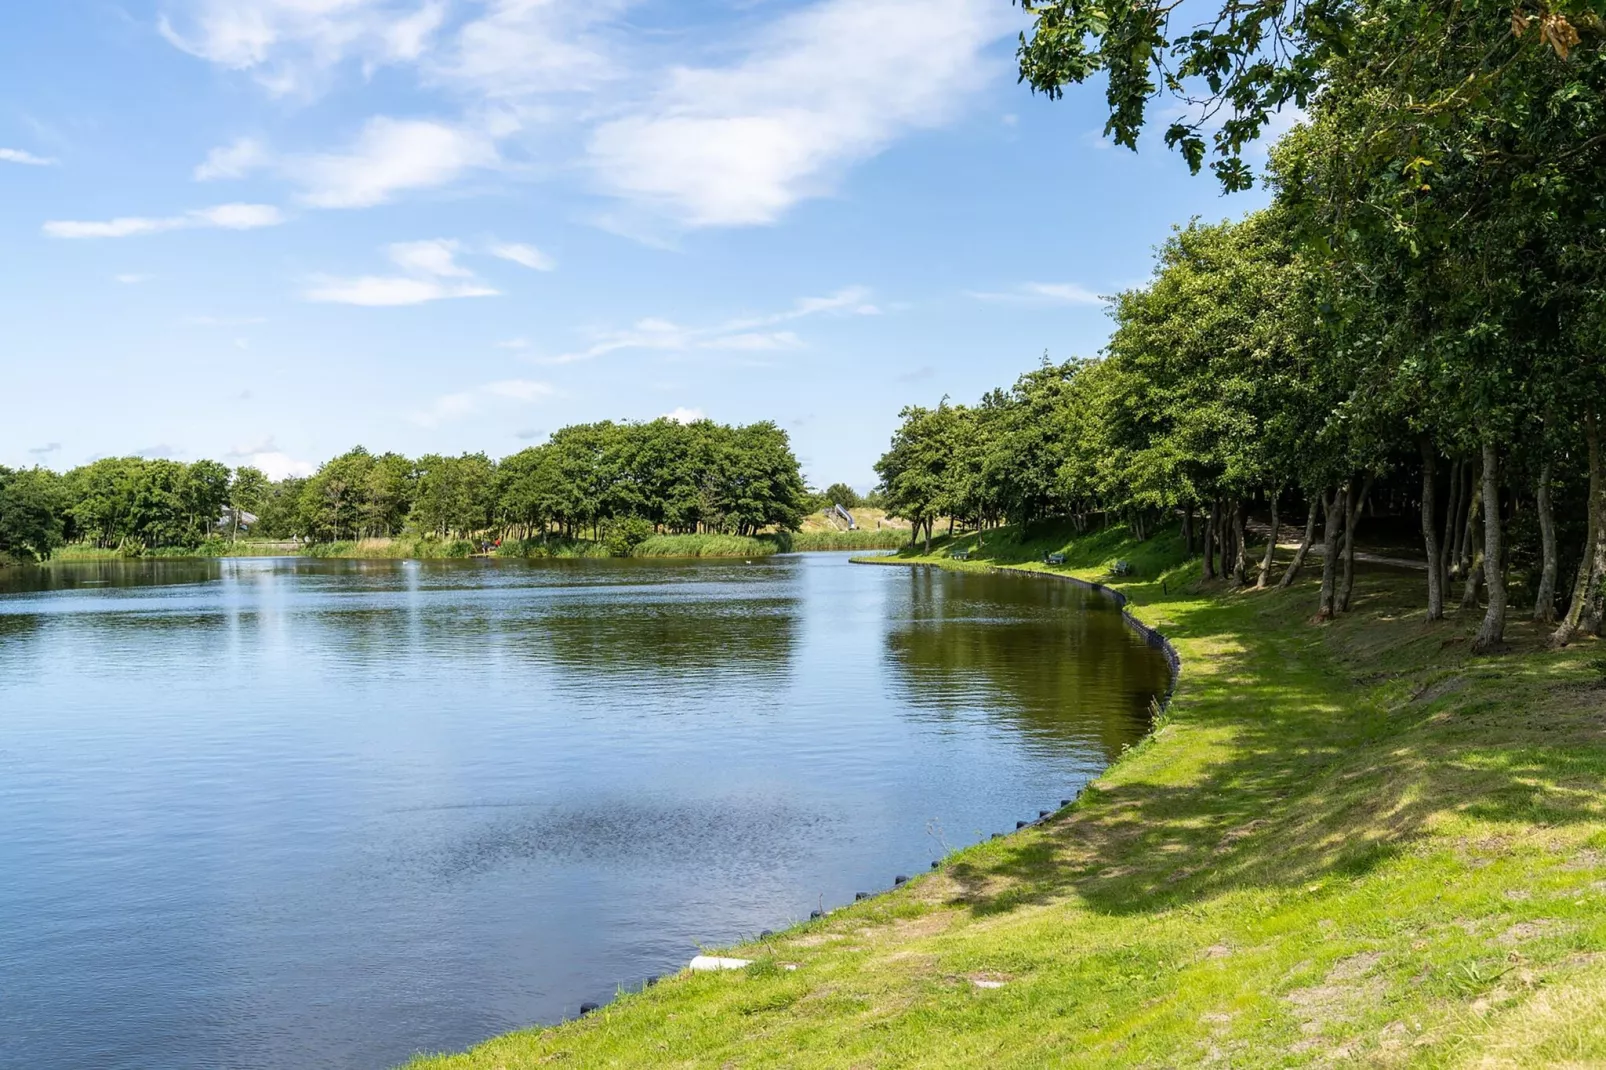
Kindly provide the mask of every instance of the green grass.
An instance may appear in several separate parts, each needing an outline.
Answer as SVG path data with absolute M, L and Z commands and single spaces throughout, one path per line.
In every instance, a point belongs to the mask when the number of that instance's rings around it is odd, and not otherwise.
M 791 549 L 791 536 L 787 533 L 755 537 L 709 534 L 654 535 L 635 547 L 632 556 L 641 557 L 745 557 L 765 556 Z
M 1117 530 L 1078 537 L 996 531 L 972 560 L 925 559 L 952 568 L 1033 567 L 1048 546 L 1069 554 L 1065 573 L 1102 580 L 1114 559 L 1131 561 L 1139 575 L 1119 583 L 1137 616 L 1171 636 L 1184 661 L 1180 687 L 1164 721 L 1066 810 L 1037 827 L 960 852 L 904 888 L 729 952 L 758 961 L 746 971 L 679 976 L 617 1000 L 587 1019 L 497 1038 L 464 1055 L 419 1059 L 416 1068 L 613 1067 L 1108 1067 L 1362 1065 L 1441 1067 L 1606 1065 L 1606 654 L 1593 640 L 1559 653 L 1543 649 L 1543 630 L 1514 622 L 1511 652 L 1482 660 L 1468 655 L 1472 613 L 1431 625 L 1421 620 L 1418 576 L 1361 566 L 1353 612 L 1328 625 L 1311 624 L 1314 577 L 1289 591 L 1237 591 L 1193 582 L 1172 534 L 1135 546 Z
M 496 555 L 502 557 L 537 558 L 584 558 L 609 556 L 608 551 L 599 543 L 591 540 L 557 537 L 537 537 L 520 541 L 512 540 L 506 541 L 496 550 Z
M 791 535 L 791 550 L 798 552 L 868 550 L 875 549 L 894 549 L 906 546 L 909 541 L 909 531 L 890 528 L 878 529 L 860 529 L 851 531 L 836 531 L 806 530 Z
M 222 538 L 211 538 L 196 546 L 178 547 L 139 548 L 135 551 L 99 547 L 86 543 L 77 543 L 55 548 L 49 560 L 54 563 L 99 560 L 127 560 L 137 558 L 173 558 L 177 559 L 200 558 L 280 556 L 294 556 L 299 552 L 276 541 L 243 539 L 233 541 Z
M 310 544 L 301 550 L 301 556 L 316 558 L 373 559 L 458 559 L 471 557 L 476 550 L 476 543 L 466 539 L 441 539 L 424 536 L 403 536 L 391 538 L 372 538 L 357 540 L 344 540 Z

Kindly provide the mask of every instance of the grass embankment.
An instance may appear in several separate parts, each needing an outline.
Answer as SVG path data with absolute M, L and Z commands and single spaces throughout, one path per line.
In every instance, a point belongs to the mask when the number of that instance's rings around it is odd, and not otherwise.
M 1433 1066 L 1602 1065 L 1606 1059 L 1606 650 L 1596 641 L 1549 653 L 1538 628 L 1514 624 L 1510 654 L 1470 658 L 1473 613 L 1432 625 L 1421 620 L 1420 576 L 1361 565 L 1353 612 L 1326 626 L 1310 624 L 1315 576 L 1288 591 L 1240 592 L 1193 583 L 1197 567 L 1176 565 L 1174 535 L 1135 546 L 1114 533 L 1024 540 L 999 530 L 969 562 L 908 557 L 962 568 L 1035 567 L 1050 542 L 1070 555 L 1062 572 L 1108 581 L 1131 595 L 1133 613 L 1169 635 L 1184 658 L 1181 683 L 1165 721 L 1064 811 L 1020 833 L 963 851 L 906 887 L 731 952 L 757 961 L 745 971 L 680 976 L 563 1026 L 500 1037 L 462 1056 L 419 1060 L 419 1069 L 585 1066 L 1012 1067 L 1349 1064 Z M 1130 582 L 1105 576 L 1117 557 L 1137 566 Z
M 765 556 L 791 549 L 788 537 L 767 535 L 754 537 L 712 534 L 653 535 L 633 548 L 631 557 L 727 557 L 731 558 Z
M 238 557 L 294 556 L 301 552 L 294 544 L 271 540 L 229 539 L 215 538 L 192 547 L 124 548 L 104 548 L 85 543 L 77 543 L 55 548 L 49 557 L 49 562 L 63 562 L 105 560 L 128 560 L 146 558 L 171 559 Z

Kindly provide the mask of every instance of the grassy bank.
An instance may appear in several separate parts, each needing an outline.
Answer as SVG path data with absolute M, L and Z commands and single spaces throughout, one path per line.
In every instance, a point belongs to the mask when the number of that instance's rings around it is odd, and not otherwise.
M 138 558 L 196 558 L 294 556 L 301 552 L 297 547 L 279 541 L 242 539 L 232 540 L 217 538 L 192 547 L 128 548 L 104 548 L 82 543 L 58 547 L 51 553 L 50 562 L 64 562 L 102 560 L 128 560 Z
M 791 548 L 790 536 L 784 532 L 780 536 L 768 535 L 755 537 L 709 534 L 654 535 L 633 548 L 632 557 L 714 557 L 747 558 L 770 555 L 779 552 L 785 552 Z
M 1111 582 L 1131 595 L 1133 613 L 1170 636 L 1184 658 L 1181 684 L 1165 721 L 1068 809 L 1021 833 L 952 855 L 939 870 L 900 889 L 732 952 L 757 961 L 745 971 L 680 976 L 563 1026 L 502 1037 L 460 1056 L 419 1060 L 417 1067 L 650 1066 L 950 1067 L 1399 1065 L 1443 1067 L 1601 1065 L 1606 1055 L 1606 651 L 1598 641 L 1548 653 L 1536 627 L 1514 625 L 1510 654 L 1470 658 L 1471 613 L 1434 625 L 1421 621 L 1419 576 L 1362 565 L 1352 613 L 1329 625 L 1311 625 L 1314 577 L 1289 591 L 1241 592 L 1194 584 L 1171 535 L 1136 546 L 1114 531 L 1076 539 L 988 532 L 970 562 L 928 559 L 948 567 L 1033 567 L 1050 548 L 1069 554 L 1063 572 L 1103 580 L 1114 559 L 1134 564 L 1137 576 Z

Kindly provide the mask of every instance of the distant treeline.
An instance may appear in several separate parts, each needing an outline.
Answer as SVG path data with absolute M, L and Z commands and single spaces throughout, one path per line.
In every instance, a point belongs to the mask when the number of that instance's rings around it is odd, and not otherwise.
M 608 421 L 564 427 L 543 444 L 495 461 L 481 453 L 411 459 L 395 453 L 373 454 L 360 446 L 323 464 L 312 477 L 272 480 L 250 465 L 231 469 L 219 462 L 108 458 L 60 474 L 48 469 L 0 470 L 0 552 L 15 558 L 43 558 L 66 542 L 130 552 L 193 546 L 241 535 L 326 542 L 411 534 L 442 538 L 594 538 L 630 547 L 657 533 L 751 536 L 762 531 L 791 531 L 824 499 L 807 491 L 786 432 L 768 421 L 733 427 L 705 420 L 684 424 L 663 419 L 642 423 Z

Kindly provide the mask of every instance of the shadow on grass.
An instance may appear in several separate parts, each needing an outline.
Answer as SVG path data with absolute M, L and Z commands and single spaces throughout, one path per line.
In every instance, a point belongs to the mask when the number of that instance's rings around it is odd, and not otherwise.
M 983 916 L 1074 897 L 1100 912 L 1125 915 L 1156 912 L 1245 888 L 1293 888 L 1364 875 L 1411 848 L 1438 814 L 1458 814 L 1488 822 L 1555 826 L 1601 819 L 1599 785 L 1606 774 L 1605 690 L 1591 680 L 1591 651 L 1544 652 L 1540 630 L 1515 622 L 1511 653 L 1477 661 L 1466 655 L 1474 614 L 1428 625 L 1413 601 L 1416 586 L 1389 569 L 1373 569 L 1358 576 L 1354 611 L 1327 626 L 1304 625 L 1315 597 L 1312 585 L 1207 598 L 1195 591 L 1171 597 L 1145 613 L 1181 649 L 1185 668 L 1175 701 L 1186 704 L 1186 716 L 1163 730 L 1206 734 L 1204 760 L 1188 774 L 1136 764 L 1092 786 L 1075 810 L 1009 842 L 997 862 L 963 861 L 951 866 L 957 904 Z M 1157 582 L 1125 588 L 1139 603 L 1162 596 Z

